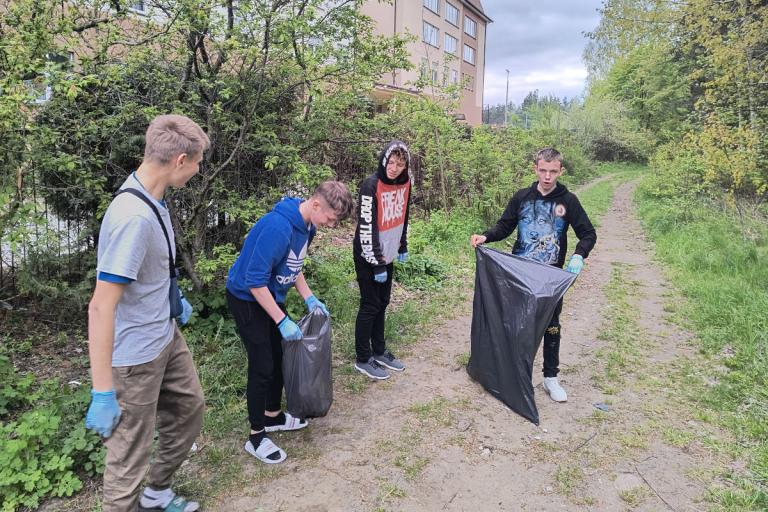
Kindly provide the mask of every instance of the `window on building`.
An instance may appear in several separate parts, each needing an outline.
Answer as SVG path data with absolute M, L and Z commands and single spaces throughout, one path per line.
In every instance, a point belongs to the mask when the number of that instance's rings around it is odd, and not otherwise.
M 130 3 L 129 8 L 131 10 L 140 13 L 146 13 L 146 5 L 144 1 L 134 1 Z
M 439 74 L 438 72 L 439 64 L 437 61 L 433 61 L 432 64 L 432 72 L 431 76 L 432 80 L 432 84 L 435 85 L 439 83 Z
M 454 69 L 451 69 L 450 74 L 451 72 L 451 79 L 450 77 L 451 83 L 451 84 L 455 84 L 454 85 L 458 83 L 458 71 Z
M 439 47 L 439 29 L 425 21 L 423 23 L 423 41 L 435 47 Z
M 474 76 L 467 74 L 462 73 L 462 81 L 464 89 L 469 91 L 473 91 L 474 89 Z
M 457 48 L 458 40 L 454 37 L 447 33 L 445 35 L 445 52 L 453 55 L 457 55 Z
M 424 0 L 423 4 L 426 7 L 437 14 L 439 14 L 439 0 Z
M 477 23 L 473 20 L 467 16 L 465 16 L 464 21 L 464 32 L 474 38 L 476 37 L 477 33 Z
M 419 70 L 419 75 L 421 80 L 427 80 L 429 77 L 429 63 L 428 59 L 424 58 L 422 58 L 420 63 Z
M 452 24 L 458 27 L 459 19 L 459 10 L 455 6 L 448 2 L 446 2 L 446 7 L 445 12 L 446 20 Z
M 464 61 L 474 65 L 475 63 L 475 49 L 465 44 L 464 47 L 463 55 Z

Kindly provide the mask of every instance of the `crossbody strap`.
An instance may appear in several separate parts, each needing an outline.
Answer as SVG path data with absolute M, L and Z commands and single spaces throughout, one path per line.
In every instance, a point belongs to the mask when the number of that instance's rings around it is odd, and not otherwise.
M 140 199 L 152 209 L 158 220 L 166 240 L 169 257 L 169 272 L 171 279 L 176 277 L 174 266 L 174 260 L 169 237 L 165 224 L 156 206 L 143 194 L 139 190 L 132 188 L 126 188 L 118 191 L 115 195 L 115 197 L 123 193 L 129 193 Z

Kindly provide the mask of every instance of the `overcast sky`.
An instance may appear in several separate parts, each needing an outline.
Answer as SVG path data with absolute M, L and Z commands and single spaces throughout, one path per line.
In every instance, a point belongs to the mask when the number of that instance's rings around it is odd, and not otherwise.
M 539 89 L 540 95 L 553 94 L 559 97 L 575 97 L 583 91 L 587 72 L 582 60 L 582 53 L 587 41 L 582 32 L 594 30 L 600 20 L 596 9 L 602 5 L 602 0 L 481 0 L 485 13 L 495 21 L 488 26 L 487 37 L 484 104 L 503 104 L 505 99 L 506 69 L 509 69 L 509 101 L 519 105 L 530 90 Z

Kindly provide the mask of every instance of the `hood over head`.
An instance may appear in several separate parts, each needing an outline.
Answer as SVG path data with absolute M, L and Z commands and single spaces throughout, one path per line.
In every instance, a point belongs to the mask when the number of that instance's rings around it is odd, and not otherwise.
M 407 146 L 404 142 L 398 140 L 394 140 L 388 144 L 381 153 L 378 160 L 377 176 L 385 183 L 390 184 L 400 184 L 404 183 L 410 179 L 410 167 L 411 163 L 410 152 Z M 388 179 L 386 172 L 386 168 L 393 149 L 399 149 L 405 153 L 406 157 L 406 168 L 404 172 L 394 180 Z

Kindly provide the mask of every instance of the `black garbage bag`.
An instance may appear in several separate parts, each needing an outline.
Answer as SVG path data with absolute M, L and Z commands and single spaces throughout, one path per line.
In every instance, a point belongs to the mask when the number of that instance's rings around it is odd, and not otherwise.
M 471 355 L 467 370 L 471 377 L 515 412 L 538 425 L 539 421 L 532 382 L 533 362 L 541 340 L 557 304 L 575 279 L 576 275 L 555 267 L 543 264 L 485 247 L 478 247 L 476 252 L 477 262 L 471 333 Z
M 317 307 L 313 312 L 304 316 L 298 323 L 303 335 L 300 341 L 283 341 L 283 358 L 282 365 L 287 407 L 288 412 L 295 417 L 310 418 L 325 416 L 330 408 L 333 401 L 332 379 L 331 324 L 330 318 Z

